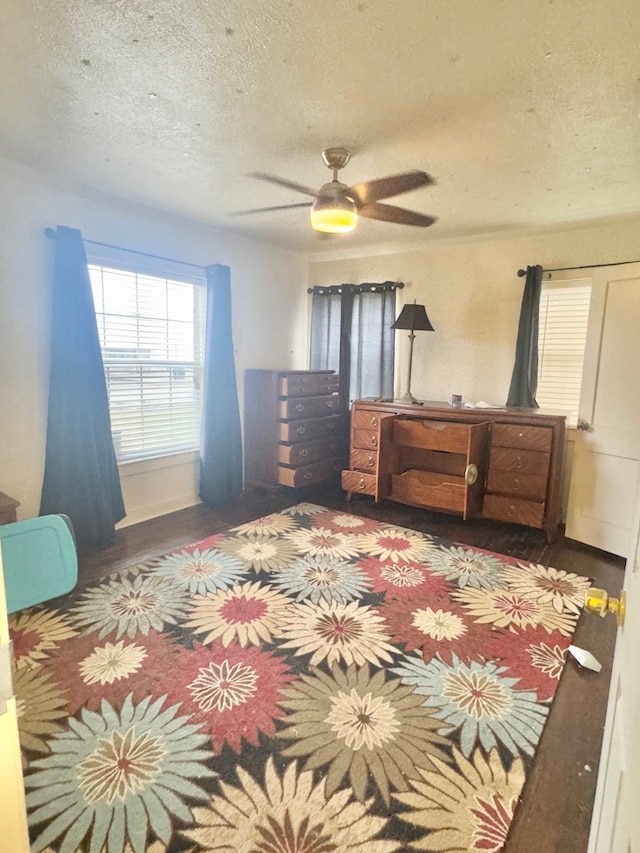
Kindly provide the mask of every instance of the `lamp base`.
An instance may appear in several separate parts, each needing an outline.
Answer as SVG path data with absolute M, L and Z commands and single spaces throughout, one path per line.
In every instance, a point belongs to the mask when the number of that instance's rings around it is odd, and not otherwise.
M 396 399 L 394 402 L 397 402 L 405 404 L 419 405 L 423 405 L 423 402 L 418 400 L 412 395 L 410 391 L 408 391 L 401 397 Z

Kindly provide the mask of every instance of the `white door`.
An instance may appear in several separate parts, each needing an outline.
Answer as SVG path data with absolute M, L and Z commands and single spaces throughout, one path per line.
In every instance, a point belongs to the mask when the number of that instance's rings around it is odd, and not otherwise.
M 635 522 L 632 534 L 633 550 L 627 562 L 624 587 L 627 595 L 627 612 L 624 626 L 618 630 L 610 692 L 592 822 L 588 853 L 640 853 L 640 833 L 638 811 L 638 793 L 640 789 L 640 668 L 637 663 L 637 651 L 640 647 L 640 491 L 635 504 Z
M 628 557 L 636 491 L 640 476 L 640 395 L 638 387 L 640 372 L 640 263 L 594 270 L 580 405 L 580 419 L 590 425 L 588 431 L 577 431 L 565 535 L 571 538 L 623 557 Z
M 17 723 L 17 714 L 15 696 L 5 701 L 0 701 L 0 847 L 12 853 L 28 853 L 29 849 L 24 789 Z M 9 641 L 1 551 L 0 552 L 0 646 L 5 647 Z M 0 649 L 0 661 L 6 662 L 6 652 Z M 6 677 L 6 673 L 0 673 L 0 680 Z

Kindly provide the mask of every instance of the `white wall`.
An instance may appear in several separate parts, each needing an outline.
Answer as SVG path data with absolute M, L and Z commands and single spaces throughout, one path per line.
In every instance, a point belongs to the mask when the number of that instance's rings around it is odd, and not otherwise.
M 505 403 L 509 388 L 524 280 L 516 275 L 518 269 L 536 263 L 551 268 L 635 260 L 640 257 L 640 216 L 582 228 L 560 229 L 514 236 L 504 234 L 478 239 L 418 242 L 392 251 L 388 247 L 326 259 L 314 256 L 309 271 L 311 285 L 392 280 L 403 281 L 406 286 L 398 295 L 399 302 L 417 301 L 424 304 L 435 331 L 416 333 L 412 377 L 412 390 L 417 399 L 446 401 L 451 393 L 461 393 L 465 401 L 485 400 L 498 406 Z M 397 373 L 396 394 L 405 391 L 408 348 L 407 332 L 398 332 L 396 337 Z
M 304 257 L 199 224 L 131 205 L 117 200 L 59 186 L 53 178 L 0 158 L 0 194 L 3 210 L 3 225 L 0 231 L 0 490 L 21 501 L 19 518 L 30 517 L 38 513 L 44 462 L 50 339 L 50 296 L 54 243 L 44 237 L 44 227 L 62 225 L 79 228 L 86 238 L 200 264 L 223 263 L 231 267 L 234 341 L 241 412 L 244 370 L 249 367 L 307 367 L 307 267 Z M 120 467 L 128 524 L 197 502 L 197 461 L 193 453 L 150 463 L 137 463 Z

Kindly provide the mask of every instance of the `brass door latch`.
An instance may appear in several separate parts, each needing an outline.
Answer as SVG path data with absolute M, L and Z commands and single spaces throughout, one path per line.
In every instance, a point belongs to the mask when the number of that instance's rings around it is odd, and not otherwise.
M 622 626 L 624 624 L 626 608 L 626 592 L 622 589 L 619 599 L 610 597 L 606 590 L 597 588 L 590 588 L 586 593 L 584 606 L 587 611 L 603 617 L 609 612 L 615 614 L 618 626 Z

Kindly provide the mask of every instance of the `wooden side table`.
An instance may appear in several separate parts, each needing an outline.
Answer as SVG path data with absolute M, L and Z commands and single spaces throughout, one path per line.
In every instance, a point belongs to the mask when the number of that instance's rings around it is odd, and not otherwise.
M 9 496 L 1 492 L 0 493 L 0 524 L 5 524 L 17 521 L 17 516 L 16 511 L 18 506 L 20 506 L 20 502 Z

